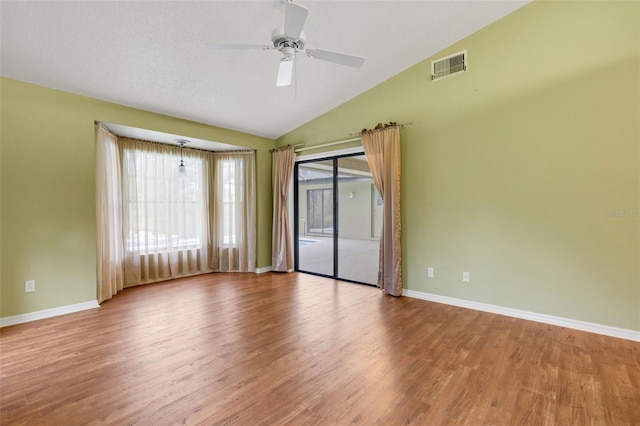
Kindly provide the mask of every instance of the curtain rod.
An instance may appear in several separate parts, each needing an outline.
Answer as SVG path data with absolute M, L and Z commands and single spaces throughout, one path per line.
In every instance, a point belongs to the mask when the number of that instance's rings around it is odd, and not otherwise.
M 159 145 L 165 148 L 180 150 L 180 146 L 176 145 L 172 143 L 164 142 L 160 142 L 122 136 L 114 135 L 118 140 L 126 140 L 148 144 L 152 144 Z M 255 152 L 255 150 L 248 149 L 232 150 L 226 150 L 216 151 L 199 148 L 189 147 L 185 146 L 183 149 L 186 151 L 197 151 L 206 153 L 217 154 L 223 153 L 246 154 L 250 154 Z M 106 129 L 109 133 L 113 133 Z
M 291 147 L 295 148 L 294 149 L 298 147 L 302 147 L 306 144 L 302 143 L 292 145 L 290 144 L 285 145 L 269 150 L 270 153 L 272 153 Z
M 355 133 L 350 133 L 349 136 L 358 136 L 352 138 L 341 140 L 334 142 L 327 143 L 296 149 L 295 152 L 301 152 L 309 150 L 315 149 L 347 143 L 351 142 L 360 141 L 360 132 Z M 405 123 L 395 125 L 398 127 L 403 127 L 412 125 L 413 123 L 412 121 Z
M 388 127 L 397 127 L 404 128 L 402 127 L 413 125 L 413 123 L 412 121 L 408 121 L 410 122 L 399 124 L 394 124 L 391 126 L 385 126 Z M 362 131 L 361 132 L 351 133 L 348 135 L 352 136 L 359 135 L 363 132 Z

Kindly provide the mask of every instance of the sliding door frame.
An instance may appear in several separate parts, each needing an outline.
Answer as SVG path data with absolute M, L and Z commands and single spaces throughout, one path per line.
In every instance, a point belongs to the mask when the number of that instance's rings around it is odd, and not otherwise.
M 339 198 L 338 175 L 338 160 L 344 158 L 366 155 L 363 149 L 350 152 L 340 153 L 336 152 L 332 153 L 328 153 L 310 158 L 303 158 L 296 160 L 294 167 L 293 184 L 294 241 L 294 270 L 303 273 L 335 279 L 343 281 L 372 286 L 377 285 L 339 277 Z M 333 276 L 315 272 L 300 270 L 299 263 L 299 242 L 300 238 L 299 209 L 299 182 L 298 178 L 300 165 L 328 161 L 332 162 L 333 207 Z

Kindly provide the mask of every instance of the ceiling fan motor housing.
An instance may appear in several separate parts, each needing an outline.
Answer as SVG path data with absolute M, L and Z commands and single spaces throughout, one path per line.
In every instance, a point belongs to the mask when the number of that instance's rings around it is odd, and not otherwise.
M 284 27 L 277 27 L 272 33 L 271 38 L 274 49 L 281 51 L 285 48 L 292 48 L 296 51 L 304 51 L 306 46 L 306 38 L 304 32 L 301 33 L 299 38 L 294 38 L 287 36 L 284 32 Z

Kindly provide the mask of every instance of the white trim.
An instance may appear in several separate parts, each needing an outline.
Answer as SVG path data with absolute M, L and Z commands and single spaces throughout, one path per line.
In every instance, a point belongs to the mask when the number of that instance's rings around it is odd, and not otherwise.
M 402 294 L 408 297 L 465 308 L 533 321 L 583 331 L 619 338 L 640 342 L 640 331 L 614 327 L 571 319 L 532 312 L 515 309 L 472 301 L 416 291 L 414 290 L 403 289 Z
M 272 271 L 272 266 L 265 266 L 267 267 L 256 268 L 255 272 L 256 274 L 260 274 Z
M 100 307 L 96 299 L 76 304 L 63 306 L 54 308 L 37 311 L 3 318 L 0 318 L 0 327 L 3 327 L 28 322 L 48 318 L 67 314 Z
M 316 145 L 307 147 L 303 147 L 296 149 L 295 150 L 296 153 L 311 150 L 342 144 L 358 141 L 362 141 L 360 136 L 357 137 L 351 138 L 333 142 Z
M 364 154 L 364 149 L 361 145 L 356 147 L 348 148 L 337 150 L 321 152 L 322 153 L 311 154 L 299 156 L 296 157 L 296 162 L 324 158 L 328 157 L 332 157 L 351 154 L 360 153 Z
M 347 168 L 342 167 L 338 167 L 338 174 L 342 173 L 343 174 L 347 174 L 366 177 L 370 178 L 373 176 L 370 172 L 355 170 Z M 333 172 L 333 166 L 322 164 L 310 163 L 304 165 L 305 168 L 318 170 L 325 171 Z

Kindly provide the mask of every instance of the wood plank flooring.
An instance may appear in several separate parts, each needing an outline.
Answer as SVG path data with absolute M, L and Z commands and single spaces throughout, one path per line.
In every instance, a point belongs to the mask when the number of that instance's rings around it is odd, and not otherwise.
M 261 274 L 213 274 L 127 289 L 97 309 L 0 329 L 0 424 L 5 425 L 177 425 L 401 425 L 487 424 L 504 425 L 640 425 L 640 347 L 639 343 L 418 300 L 383 296 L 378 289 L 301 274 Z

